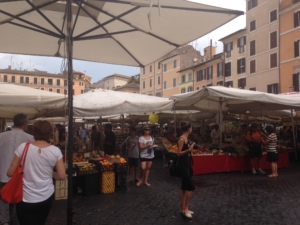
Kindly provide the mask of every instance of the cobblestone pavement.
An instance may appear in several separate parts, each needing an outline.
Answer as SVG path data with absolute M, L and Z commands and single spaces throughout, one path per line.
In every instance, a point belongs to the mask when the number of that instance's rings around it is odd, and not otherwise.
M 128 190 L 111 194 L 100 194 L 89 197 L 74 197 L 73 201 L 74 213 L 74 224 L 78 225 L 117 224 L 155 224 L 159 225 L 172 224 L 197 224 L 212 225 L 216 224 L 229 225 L 259 225 L 295 225 L 300 224 L 300 164 L 293 164 L 288 168 L 279 170 L 279 177 L 275 178 L 269 178 L 265 175 L 253 175 L 249 172 L 238 172 L 214 174 L 195 176 L 196 190 L 190 204 L 190 209 L 195 212 L 192 222 L 182 217 L 179 212 L 179 198 L 180 178 L 170 176 L 168 168 L 162 168 L 162 163 L 161 159 L 156 159 L 150 174 L 149 182 L 151 183 L 151 187 L 142 186 L 136 187 L 134 183 L 128 184 Z M 53 206 L 47 221 L 47 225 L 51 225 L 66 224 L 66 209 L 67 204 L 66 200 L 59 200 L 54 202 Z

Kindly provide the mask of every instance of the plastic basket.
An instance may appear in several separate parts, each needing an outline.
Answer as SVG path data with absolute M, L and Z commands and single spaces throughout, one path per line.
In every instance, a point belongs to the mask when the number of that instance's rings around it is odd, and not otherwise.
M 67 199 L 68 195 L 68 180 L 55 180 L 55 200 Z
M 115 173 L 112 171 L 108 172 L 102 172 L 104 173 L 100 174 L 99 185 L 99 191 L 104 194 L 112 193 L 115 192 Z
M 113 165 L 115 165 L 114 169 L 116 173 L 123 172 L 127 172 L 128 170 L 128 164 L 126 163 L 116 163 Z

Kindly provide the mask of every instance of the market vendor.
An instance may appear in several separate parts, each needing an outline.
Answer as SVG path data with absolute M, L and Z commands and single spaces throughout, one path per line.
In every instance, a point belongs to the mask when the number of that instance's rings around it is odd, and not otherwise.
M 100 148 L 101 144 L 101 133 L 97 131 L 97 127 L 95 125 L 93 126 L 92 127 L 91 140 L 91 144 L 93 145 L 91 145 L 94 150 L 98 150 L 96 149 Z
M 116 136 L 114 132 L 112 130 L 112 125 L 110 124 L 105 124 L 104 129 L 105 134 L 104 145 L 103 144 L 104 151 L 106 155 L 114 155 L 115 148 L 116 144 Z
M 215 124 L 213 130 L 211 131 L 212 145 L 215 146 L 219 146 L 220 133 L 219 129 L 219 125 L 217 124 Z

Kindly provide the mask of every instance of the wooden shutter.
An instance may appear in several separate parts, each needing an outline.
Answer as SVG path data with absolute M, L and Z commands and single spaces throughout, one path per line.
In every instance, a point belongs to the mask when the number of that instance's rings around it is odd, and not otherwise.
M 206 70 L 205 69 L 203 70 L 204 74 L 204 80 L 206 80 Z
M 213 66 L 211 66 L 211 79 L 213 79 Z
M 254 40 L 250 42 L 250 56 L 255 55 L 255 40 Z
M 253 61 L 250 61 L 250 74 L 253 73 L 255 73 L 255 68 L 256 67 L 255 63 L 256 65 L 255 60 L 251 60 Z
M 255 8 L 257 5 L 257 0 L 252 0 L 255 2 L 253 4 Z
M 294 43 L 294 47 L 295 57 L 298 57 L 299 55 L 299 46 L 300 40 L 299 40 Z
M 275 93 L 273 94 L 278 94 L 279 92 L 279 88 L 278 90 L 279 86 L 277 82 L 276 84 L 272 84 L 275 86 Z
M 228 69 L 229 71 L 228 76 L 231 76 L 231 63 L 228 63 Z
M 230 42 L 230 46 L 231 48 L 229 49 L 233 50 L 233 42 Z
M 240 37 L 237 41 L 237 46 L 239 49 L 240 45 L 240 39 L 241 39 Z
M 206 68 L 207 74 L 207 75 L 206 79 L 209 80 L 209 67 Z
M 296 14 L 299 12 L 294 13 L 294 26 L 295 28 L 298 27 L 299 23 L 298 25 L 298 15 Z
M 246 45 L 246 36 L 242 37 L 244 38 L 244 45 Z
M 275 54 L 271 54 L 270 57 L 270 67 L 272 68 L 277 67 L 277 53 L 273 53 Z
M 273 32 L 270 34 L 270 49 L 277 47 L 277 31 Z
M 267 91 L 268 93 L 272 93 L 272 85 L 267 85 Z
M 240 70 L 240 60 L 241 59 L 237 60 L 237 73 L 240 74 L 241 73 Z
M 299 74 L 293 74 L 293 83 L 294 91 L 299 91 Z

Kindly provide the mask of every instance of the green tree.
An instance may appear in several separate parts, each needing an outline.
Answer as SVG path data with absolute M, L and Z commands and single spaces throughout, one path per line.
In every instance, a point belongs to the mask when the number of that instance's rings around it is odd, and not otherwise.
M 140 84 L 140 74 L 137 74 L 133 76 L 132 75 L 129 81 L 127 82 L 129 83 L 136 82 L 134 83 Z

